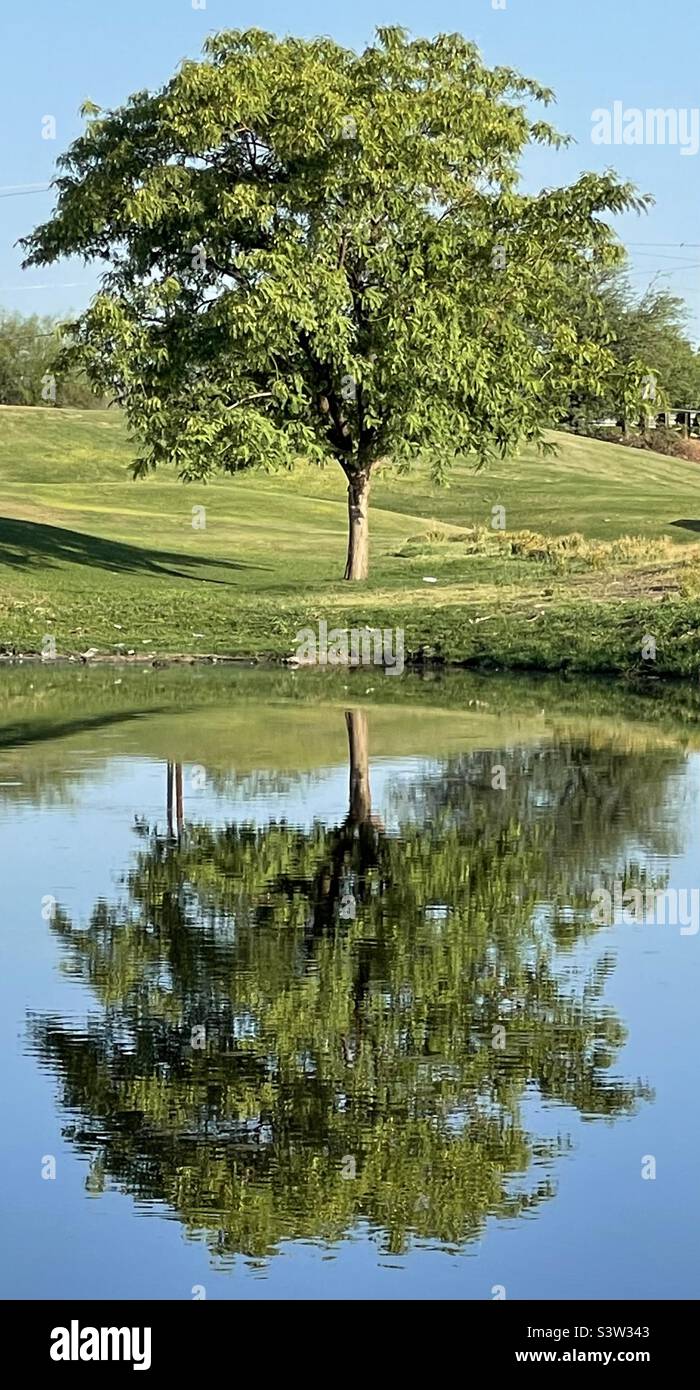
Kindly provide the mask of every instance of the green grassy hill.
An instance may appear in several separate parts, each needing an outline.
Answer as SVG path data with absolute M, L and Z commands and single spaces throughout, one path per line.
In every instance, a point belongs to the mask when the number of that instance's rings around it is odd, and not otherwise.
M 409 650 L 425 647 L 451 660 L 484 660 L 510 665 L 616 670 L 634 667 L 639 634 L 651 609 L 660 636 L 684 647 L 680 654 L 670 646 L 658 669 L 694 670 L 700 518 L 700 471 L 697 465 L 558 434 L 558 457 L 542 459 L 534 450 L 478 474 L 467 461 L 455 469 L 448 489 L 435 489 L 425 468 L 402 477 L 387 465 L 373 486 L 371 518 L 372 578 L 361 586 L 340 583 L 345 553 L 346 502 L 341 470 L 300 467 L 292 474 L 252 474 L 186 487 L 168 469 L 138 483 L 128 475 L 133 451 L 121 417 L 113 412 L 2 407 L 0 411 L 0 649 L 39 650 L 45 633 L 56 636 L 59 654 L 97 647 L 101 653 L 211 653 L 278 656 L 290 653 L 297 627 L 322 617 L 351 627 L 365 623 L 404 627 Z M 504 505 L 508 534 L 527 530 L 549 537 L 579 532 L 593 542 L 638 535 L 644 541 L 625 555 L 604 545 L 564 561 L 535 542 L 507 555 L 508 543 L 487 531 L 475 546 L 468 528 L 490 528 L 491 507 Z M 192 508 L 206 508 L 206 529 L 194 529 Z

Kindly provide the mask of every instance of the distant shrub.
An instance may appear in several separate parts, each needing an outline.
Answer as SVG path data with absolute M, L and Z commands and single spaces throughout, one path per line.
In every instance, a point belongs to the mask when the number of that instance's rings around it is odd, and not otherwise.
M 617 426 L 592 426 L 585 431 L 586 435 L 602 442 L 617 443 L 625 443 L 624 435 L 621 427 Z
M 660 426 L 645 433 L 640 431 L 621 438 L 621 442 L 629 447 L 656 452 L 669 457 L 673 457 L 695 462 L 700 461 L 700 440 L 692 438 L 685 438 L 674 430 L 666 426 Z
M 694 462 L 700 462 L 700 439 L 691 437 L 686 439 L 677 431 L 665 425 L 660 425 L 646 432 L 635 430 L 625 434 L 620 426 L 598 426 L 589 424 L 580 426 L 571 432 L 591 438 L 601 442 L 619 444 L 632 448 L 652 451 L 668 457 L 674 457 Z
M 458 533 L 454 534 L 448 529 L 436 522 L 432 522 L 429 528 L 416 539 L 430 543 L 442 543 L 461 538 Z

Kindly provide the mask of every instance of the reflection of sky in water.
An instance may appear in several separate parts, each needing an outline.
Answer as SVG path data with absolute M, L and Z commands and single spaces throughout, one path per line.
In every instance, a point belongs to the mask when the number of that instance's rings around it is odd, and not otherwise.
M 133 815 L 165 825 L 165 764 L 116 758 L 106 768 L 96 753 L 71 751 L 71 766 L 81 771 L 70 807 L 55 803 L 37 811 L 18 797 L 0 798 L 0 864 L 3 884 L 0 941 L 0 1019 L 7 1122 L 0 1136 L 4 1244 L 0 1288 L 2 1296 L 189 1297 L 193 1284 L 204 1283 L 209 1297 L 323 1296 L 488 1298 L 493 1284 L 505 1284 L 508 1297 L 697 1297 L 698 1283 L 696 1023 L 700 983 L 699 938 L 681 938 L 676 928 L 620 924 L 574 946 L 564 960 L 574 988 L 585 967 L 608 951 L 617 957 L 604 996 L 625 1022 L 630 1036 L 613 1064 L 616 1075 L 648 1080 L 656 1096 L 634 1116 L 591 1122 L 556 1103 L 544 1103 L 534 1087 L 523 1098 L 524 1122 L 541 1141 L 569 1134 L 573 1151 L 552 1166 L 535 1156 L 526 1187 L 551 1177 L 557 1189 L 554 1199 L 513 1221 L 488 1221 L 480 1240 L 449 1255 L 422 1241 L 404 1257 L 382 1255 L 361 1225 L 333 1251 L 309 1244 L 282 1245 L 281 1255 L 257 1268 L 241 1259 L 223 1273 L 213 1266 L 204 1243 L 187 1239 L 178 1220 L 163 1206 L 160 1219 L 138 1220 L 148 1212 L 129 1196 L 108 1190 L 97 1202 L 85 1197 L 86 1166 L 60 1134 L 65 1117 L 55 1111 L 55 1082 L 23 1049 L 26 1011 L 81 1017 L 100 1007 L 82 984 L 61 974 L 59 950 L 41 916 L 41 898 L 50 893 L 77 918 L 86 920 L 99 896 L 111 901 L 139 841 L 133 831 Z M 284 819 L 308 828 L 315 819 L 338 824 L 347 813 L 348 769 L 343 764 L 286 786 L 279 794 L 244 785 L 218 793 L 209 786 L 194 787 L 185 767 L 185 818 L 216 823 Z M 675 888 L 699 886 L 700 838 L 687 794 L 700 786 L 700 758 L 690 758 L 685 779 L 671 780 L 663 824 L 682 817 L 684 852 L 662 864 Z M 371 761 L 373 804 L 389 831 L 396 829 L 396 782 L 440 770 L 432 759 Z M 45 1153 L 57 1154 L 59 1181 L 41 1182 L 40 1163 Z M 643 1182 L 639 1172 L 643 1154 L 657 1157 L 657 1181 Z M 235 1018 L 236 1038 L 251 1036 L 257 1025 L 252 1015 Z M 428 907 L 437 931 L 445 921 L 445 904 Z M 645 848 L 630 846 L 643 861 Z M 541 904 L 543 930 L 548 906 Z

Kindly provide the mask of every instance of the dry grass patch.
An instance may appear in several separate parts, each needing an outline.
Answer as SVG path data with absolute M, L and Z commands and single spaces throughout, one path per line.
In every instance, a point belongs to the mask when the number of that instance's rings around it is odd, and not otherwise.
M 579 532 L 555 536 L 547 536 L 528 530 L 509 532 L 483 527 L 462 529 L 434 527 L 418 536 L 409 538 L 399 553 L 403 558 L 437 557 L 446 545 L 459 545 L 465 555 L 495 558 L 527 560 L 546 565 L 558 573 L 586 569 L 602 570 L 663 560 L 683 564 L 700 562 L 700 545 L 679 544 L 668 538 L 653 538 L 638 536 L 622 536 L 610 541 L 589 539 Z

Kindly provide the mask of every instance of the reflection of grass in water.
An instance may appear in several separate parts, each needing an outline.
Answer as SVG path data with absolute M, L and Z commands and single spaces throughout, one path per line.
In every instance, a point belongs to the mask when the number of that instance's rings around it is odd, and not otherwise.
M 545 720 L 557 721 L 562 730 L 586 727 L 605 742 L 624 719 L 624 738 L 628 746 L 681 738 L 688 746 L 699 745 L 700 691 L 695 687 L 634 688 L 620 682 L 451 672 L 390 678 L 374 670 L 336 671 L 241 670 L 230 667 L 173 667 L 167 670 L 102 667 L 24 666 L 0 669 L 0 749 L 24 743 L 24 757 L 42 739 L 64 739 L 114 725 L 124 736 L 124 752 L 146 753 L 152 740 L 160 756 L 219 765 L 233 753 L 244 770 L 267 766 L 312 767 L 335 760 L 339 741 L 333 736 L 327 756 L 321 756 L 327 730 L 339 723 L 331 706 L 368 706 L 381 744 L 378 753 L 386 753 L 434 751 L 441 738 L 480 742 L 503 736 L 505 728 L 516 737 L 543 730 Z M 315 730 L 312 747 L 296 742 L 304 726 L 304 707 Z M 246 739 L 239 739 L 238 717 L 246 724 Z M 401 721 L 393 712 L 399 705 Z M 595 734 L 592 721 L 600 720 Z
M 22 780 L 22 788 L 0 787 L 2 799 L 48 794 L 49 786 L 69 786 L 72 775 L 65 773 L 87 746 L 102 758 L 115 755 L 156 758 L 201 766 L 221 781 L 270 771 L 293 776 L 344 763 L 346 750 L 341 710 L 358 705 L 372 710 L 372 757 L 453 756 L 471 749 L 585 738 L 590 744 L 631 752 L 656 747 L 699 747 L 700 692 L 694 687 L 635 688 L 619 683 L 461 673 L 393 678 L 370 673 L 194 668 L 157 669 L 48 667 L 0 668 L 0 781 Z M 109 731 L 109 742 L 101 741 L 101 731 Z

